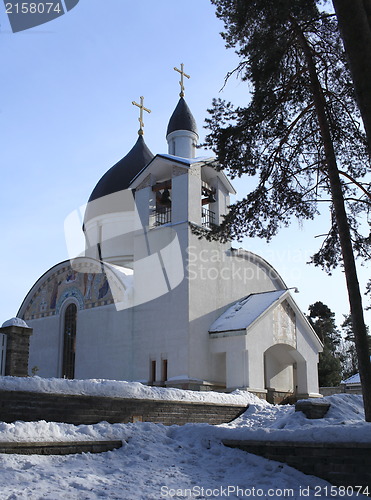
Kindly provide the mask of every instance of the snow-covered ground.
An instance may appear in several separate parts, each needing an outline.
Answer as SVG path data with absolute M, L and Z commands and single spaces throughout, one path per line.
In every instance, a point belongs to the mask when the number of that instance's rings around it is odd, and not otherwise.
M 202 402 L 226 404 L 246 405 L 255 399 L 253 396 L 245 391 L 236 391 L 231 394 L 204 391 L 188 391 L 172 388 L 152 387 L 136 382 L 132 382 L 109 380 L 79 380 L 75 379 L 71 380 L 58 378 L 24 377 L 0 377 L 0 390 L 40 392 L 58 394 L 85 395 L 128 398 Z
M 121 449 L 106 453 L 63 456 L 29 456 L 0 454 L 0 499 L 14 500 L 43 499 L 55 500 L 113 499 L 128 500 L 172 498 L 251 498 L 263 496 L 273 498 L 345 498 L 341 493 L 337 497 L 327 481 L 303 474 L 285 465 L 258 457 L 239 450 L 226 448 L 221 443 L 221 439 L 283 439 L 311 441 L 371 441 L 371 424 L 363 421 L 362 401 L 360 396 L 342 394 L 325 398 L 332 406 L 326 418 L 319 420 L 308 420 L 291 406 L 272 406 L 250 394 L 238 392 L 231 395 L 215 395 L 172 390 L 165 396 L 166 389 L 140 388 L 138 384 L 123 384 L 142 397 L 142 391 L 156 399 L 160 391 L 165 399 L 196 400 L 193 398 L 222 398 L 223 402 L 236 403 L 235 397 L 251 404 L 245 414 L 232 423 L 215 426 L 204 424 L 191 424 L 167 427 L 152 423 L 119 424 L 73 425 L 42 422 L 17 422 L 13 424 L 0 423 L 0 441 L 51 441 L 121 439 L 124 444 Z M 109 381 L 75 381 L 85 386 L 85 393 L 97 393 L 99 385 L 106 388 L 116 384 Z M 0 378 L 0 388 L 4 387 L 5 380 L 15 388 L 31 380 Z M 67 391 L 72 381 L 60 381 L 59 392 Z M 35 384 L 43 384 L 36 379 Z

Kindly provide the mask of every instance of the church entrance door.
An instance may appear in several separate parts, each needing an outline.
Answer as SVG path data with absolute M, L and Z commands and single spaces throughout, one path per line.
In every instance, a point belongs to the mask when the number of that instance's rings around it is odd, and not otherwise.
M 66 309 L 65 313 L 64 322 L 64 331 L 63 354 L 62 377 L 70 379 L 74 378 L 75 366 L 76 338 L 76 328 L 77 308 L 75 304 L 70 304 Z

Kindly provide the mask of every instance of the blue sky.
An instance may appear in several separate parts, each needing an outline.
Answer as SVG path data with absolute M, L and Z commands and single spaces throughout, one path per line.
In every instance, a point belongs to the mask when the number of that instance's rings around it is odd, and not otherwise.
M 203 127 L 212 98 L 219 96 L 240 105 L 247 105 L 249 98 L 248 85 L 232 78 L 221 93 L 225 75 L 237 65 L 238 59 L 232 50 L 226 50 L 219 33 L 224 26 L 214 15 L 214 8 L 208 0 L 139 0 L 135 2 L 123 0 L 80 0 L 77 6 L 67 14 L 51 22 L 30 30 L 12 34 L 4 7 L 0 4 L 0 76 L 2 84 L 2 98 L 0 102 L 1 178 L 0 214 L 3 233 L 1 248 L 2 274 L 2 293 L 0 305 L 0 323 L 15 315 L 25 295 L 41 274 L 58 262 L 68 258 L 64 237 L 64 221 L 68 214 L 86 202 L 93 188 L 105 171 L 126 154 L 136 141 L 138 126 L 138 110 L 130 103 L 144 95 L 146 104 L 153 112 L 145 117 L 145 141 L 153 153 L 167 152 L 165 134 L 168 121 L 179 97 L 179 75 L 172 68 L 183 62 L 192 79 L 186 81 L 186 99 L 196 119 L 202 141 L 206 132 Z M 337 313 L 338 323 L 348 310 L 345 281 L 340 269 L 329 278 L 323 271 L 305 264 L 320 245 L 320 238 L 314 237 L 326 231 L 326 217 L 300 226 L 295 220 L 291 227 L 282 231 L 269 245 L 263 241 L 246 239 L 241 246 L 260 254 L 274 265 L 289 287 L 297 286 L 301 292 L 293 296 L 305 313 L 310 303 L 321 300 Z M 233 182 L 241 197 L 248 190 L 252 180 L 245 178 Z M 370 271 L 359 266 L 360 282 L 364 286 Z

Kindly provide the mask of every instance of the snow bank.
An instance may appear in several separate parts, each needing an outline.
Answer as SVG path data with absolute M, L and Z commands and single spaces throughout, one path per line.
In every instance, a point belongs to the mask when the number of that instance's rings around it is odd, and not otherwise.
M 251 404 L 244 414 L 232 423 L 218 426 L 225 431 L 224 438 L 233 439 L 289 441 L 314 442 L 371 442 L 371 423 L 364 422 L 364 414 L 362 396 L 346 394 L 340 394 L 326 397 L 321 400 L 332 404 L 324 419 L 307 419 L 302 412 L 295 412 L 295 407 L 290 405 L 286 406 Z
M 234 449 L 224 447 L 216 435 L 217 429 L 207 424 L 166 427 L 162 425 L 147 423 L 110 425 L 106 423 L 79 427 L 39 422 L 32 424 L 14 424 L 13 430 L 20 427 L 36 438 L 49 439 L 52 432 L 55 437 L 86 439 L 122 439 L 125 445 L 120 449 L 105 453 L 61 456 L 29 456 L 0 454 L 0 463 L 2 483 L 0 498 L 10 500 L 38 500 L 42 499 L 97 500 L 103 498 L 133 500 L 145 500 L 165 498 L 195 498 L 202 499 L 226 497 L 222 492 L 230 488 L 228 498 L 242 499 L 241 489 L 244 497 L 254 497 L 253 488 L 263 492 L 258 496 L 268 496 L 272 498 L 281 498 L 283 489 L 291 490 L 290 499 L 301 499 L 303 488 L 307 490 L 305 497 L 314 500 L 316 492 L 330 486 L 326 481 L 302 473 L 284 464 L 274 462 Z
M 0 390 L 15 391 L 26 391 L 59 394 L 82 395 L 128 398 L 162 400 L 198 402 L 233 405 L 240 405 L 244 406 L 253 403 L 257 403 L 261 400 L 254 395 L 246 391 L 237 390 L 229 394 L 210 391 L 194 391 L 171 388 L 153 387 L 147 386 L 137 382 L 130 382 L 101 379 L 79 380 L 71 380 L 56 378 L 26 377 L 7 377 L 0 377 Z
M 251 404 L 243 416 L 231 423 L 218 426 L 203 424 L 191 424 L 167 427 L 154 423 L 116 424 L 75 425 L 61 423 L 31 422 L 0 423 L 0 441 L 62 441 L 116 439 L 122 440 L 124 445 L 121 449 L 95 455 L 87 454 L 63 456 L 28 456 L 0 454 L 0 466 L 2 473 L 1 499 L 28 500 L 68 498 L 72 500 L 96 500 L 103 498 L 134 500 L 145 500 L 157 498 L 215 498 L 221 496 L 221 488 L 239 488 L 244 490 L 245 496 L 254 497 L 253 488 L 261 492 L 261 497 L 282 498 L 284 489 L 290 489 L 290 498 L 299 500 L 304 497 L 314 500 L 318 497 L 336 499 L 345 498 L 342 494 L 334 496 L 329 483 L 313 476 L 306 475 L 281 463 L 275 462 L 237 450 L 224 447 L 221 442 L 223 438 L 236 439 L 258 439 L 302 441 L 336 441 L 371 442 L 371 424 L 364 423 L 361 396 L 343 394 L 323 398 L 332 405 L 326 417 L 319 420 L 309 420 L 300 412 L 295 412 L 293 406 L 273 406 L 248 394 L 236 392 L 233 397 L 245 397 Z M 116 391 L 121 384 L 143 397 L 138 384 L 115 383 L 107 381 L 62 381 L 58 387 L 71 390 L 76 387 L 99 391 L 102 387 L 106 390 L 112 383 Z M 21 381 L 7 377 L 8 390 L 23 388 L 29 380 L 39 389 L 44 386 L 55 389 L 57 382 L 34 378 Z M 151 395 L 173 393 L 173 389 L 146 388 Z M 208 397 L 206 393 L 192 393 L 188 391 L 176 391 L 177 396 L 183 393 L 189 397 Z M 241 493 L 234 491 L 228 498 L 242 498 Z M 214 494 L 200 494 L 201 488 Z

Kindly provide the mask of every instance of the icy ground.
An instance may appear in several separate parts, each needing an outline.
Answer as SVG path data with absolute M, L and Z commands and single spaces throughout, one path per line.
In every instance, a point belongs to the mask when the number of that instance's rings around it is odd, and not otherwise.
M 248 498 L 260 497 L 301 499 L 306 498 L 344 498 L 343 494 L 336 495 L 330 484 L 318 478 L 303 474 L 285 465 L 222 446 L 221 439 L 285 439 L 308 441 L 371 441 L 371 424 L 363 422 L 362 397 L 353 395 L 340 395 L 324 398 L 333 405 L 325 419 L 308 420 L 291 406 L 272 406 L 248 393 L 236 392 L 230 396 L 171 390 L 166 398 L 186 400 L 201 397 L 206 401 L 221 397 L 224 403 L 236 403 L 236 397 L 250 404 L 249 409 L 233 423 L 214 426 L 203 424 L 191 424 L 167 427 L 152 423 L 119 424 L 73 425 L 43 422 L 17 422 L 13 424 L 0 423 L 0 441 L 51 441 L 121 439 L 124 444 L 121 449 L 106 453 L 62 456 L 29 456 L 0 454 L 0 500 L 68 499 L 72 500 L 99 499 L 140 500 L 168 498 Z M 90 381 L 91 391 L 96 393 L 98 385 L 113 384 L 107 381 Z M 142 390 L 150 397 L 158 398 L 158 390 L 146 387 Z M 60 391 L 69 386 L 69 381 L 60 381 Z M 142 389 L 135 383 L 132 390 L 138 394 Z M 88 393 L 89 381 L 81 381 Z M 0 387 L 4 387 L 5 378 L 0 378 Z M 13 379 L 13 390 L 18 380 Z

